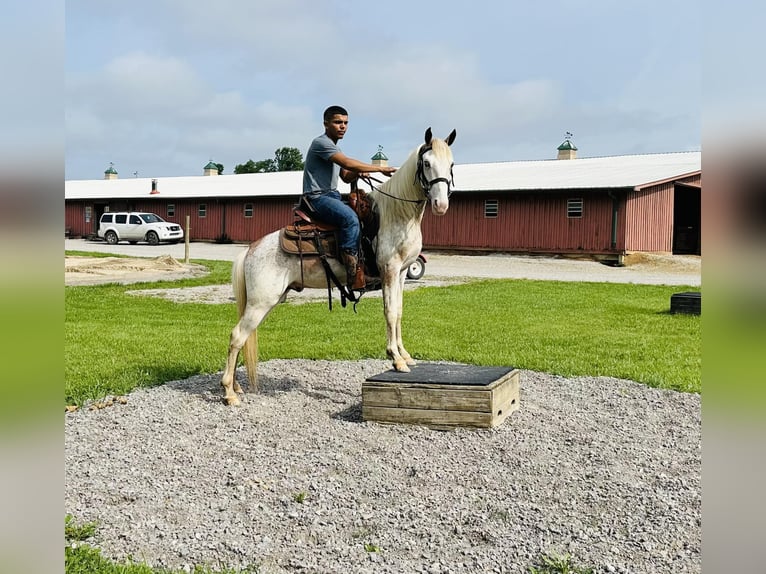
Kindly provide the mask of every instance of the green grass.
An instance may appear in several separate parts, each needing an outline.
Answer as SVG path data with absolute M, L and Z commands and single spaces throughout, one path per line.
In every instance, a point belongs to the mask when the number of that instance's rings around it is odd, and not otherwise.
M 580 567 L 573 565 L 571 557 L 568 555 L 548 554 L 541 557 L 537 565 L 530 567 L 529 574 L 594 574 L 594 570 L 590 568 Z
M 181 574 L 186 571 L 180 570 L 154 569 L 143 563 L 128 559 L 122 563 L 118 563 L 105 558 L 101 555 L 101 551 L 86 542 L 96 535 L 96 524 L 80 525 L 76 524 L 70 515 L 65 515 L 65 574 Z M 258 568 L 254 567 L 243 570 L 226 569 L 215 569 L 202 565 L 198 565 L 191 571 L 195 574 L 257 574 Z
M 698 393 L 701 388 L 701 332 L 699 316 L 668 313 L 670 296 L 691 287 L 514 280 L 488 280 L 442 288 L 423 288 L 405 293 L 403 328 L 405 345 L 416 359 L 517 367 L 567 376 L 600 375 L 631 379 L 652 386 Z M 157 298 L 126 295 L 124 291 L 153 287 L 176 287 L 228 283 L 231 263 L 218 261 L 195 261 L 212 269 L 208 277 L 152 284 L 65 287 L 65 403 L 76 404 L 203 373 L 214 373 L 223 370 L 230 332 L 237 319 L 234 304 L 215 305 L 173 302 Z M 326 302 L 278 305 L 259 328 L 260 359 L 293 358 L 344 360 L 385 357 L 385 327 L 381 299 L 368 297 L 359 304 L 356 315 L 349 306 L 328 311 Z

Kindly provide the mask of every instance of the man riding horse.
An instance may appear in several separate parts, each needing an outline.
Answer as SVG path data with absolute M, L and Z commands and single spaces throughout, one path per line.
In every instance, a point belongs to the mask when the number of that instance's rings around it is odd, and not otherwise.
M 306 155 L 303 182 L 303 190 L 304 198 L 320 220 L 336 226 L 338 230 L 339 249 L 346 270 L 349 289 L 364 289 L 367 282 L 362 268 L 359 263 L 360 227 L 359 218 L 352 208 L 342 201 L 340 193 L 337 189 L 338 177 L 347 183 L 352 183 L 361 175 L 371 172 L 379 172 L 390 177 L 397 169 L 392 167 L 368 164 L 345 155 L 337 145 L 338 141 L 344 137 L 348 126 L 348 112 L 341 106 L 330 106 L 324 111 L 323 118 L 325 132 L 312 141 Z

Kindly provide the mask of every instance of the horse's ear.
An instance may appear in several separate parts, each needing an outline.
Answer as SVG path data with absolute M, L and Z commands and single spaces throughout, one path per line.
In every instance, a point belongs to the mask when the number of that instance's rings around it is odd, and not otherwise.
M 454 141 L 456 137 L 456 131 L 454 128 L 452 131 L 446 139 L 445 141 L 449 147 Z
M 430 143 L 432 139 L 432 132 L 431 127 L 428 127 L 425 133 L 425 143 L 426 145 L 430 144 Z

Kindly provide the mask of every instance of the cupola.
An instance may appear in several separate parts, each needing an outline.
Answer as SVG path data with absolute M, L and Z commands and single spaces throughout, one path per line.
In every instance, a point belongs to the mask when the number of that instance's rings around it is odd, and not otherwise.
M 383 147 L 379 144 L 377 153 L 371 158 L 372 162 L 372 165 L 379 166 L 388 166 L 388 159 L 386 155 L 382 151 Z
M 211 159 L 208 164 L 204 168 L 204 172 L 203 172 L 205 176 L 215 176 L 219 175 L 218 166 Z
M 577 148 L 571 140 L 573 134 L 566 131 L 565 140 L 557 149 L 558 153 L 557 159 L 562 160 L 576 159 L 577 152 Z
M 114 169 L 114 165 L 113 162 L 110 162 L 110 165 L 104 173 L 104 179 L 109 180 L 118 179 L 118 172 Z

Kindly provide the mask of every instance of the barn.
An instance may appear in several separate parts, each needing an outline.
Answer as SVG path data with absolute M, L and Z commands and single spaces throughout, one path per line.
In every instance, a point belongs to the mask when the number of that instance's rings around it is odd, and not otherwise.
M 559 147 L 559 159 L 455 165 L 454 171 L 455 187 L 447 215 L 437 218 L 427 211 L 423 221 L 424 249 L 436 250 L 595 255 L 620 260 L 626 253 L 645 252 L 701 254 L 701 151 L 691 152 L 576 158 L 576 148 L 567 141 Z M 99 216 L 106 211 L 151 211 L 183 226 L 189 216 L 191 241 L 218 241 L 249 242 L 290 222 L 302 187 L 302 172 L 221 175 L 205 166 L 204 176 L 119 179 L 112 165 L 101 180 L 70 180 L 65 182 L 65 226 L 69 237 L 87 237 L 95 234 Z

